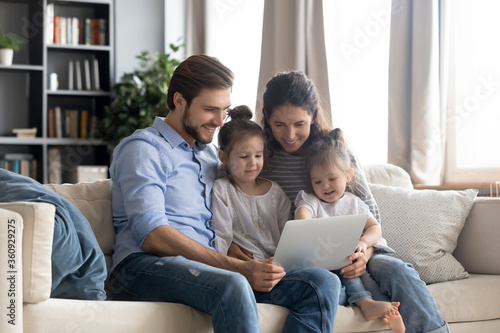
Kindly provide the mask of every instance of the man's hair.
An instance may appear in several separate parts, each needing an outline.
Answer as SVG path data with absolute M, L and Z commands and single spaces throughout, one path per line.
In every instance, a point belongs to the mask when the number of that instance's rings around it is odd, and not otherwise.
M 199 95 L 201 90 L 205 88 L 212 89 L 224 89 L 231 88 L 233 84 L 233 80 L 234 76 L 231 70 L 225 66 L 216 58 L 201 54 L 191 56 L 179 64 L 172 76 L 168 90 L 167 99 L 167 105 L 170 111 L 175 110 L 175 105 L 173 101 L 173 97 L 176 92 L 180 93 L 186 101 L 189 106 L 194 98 Z

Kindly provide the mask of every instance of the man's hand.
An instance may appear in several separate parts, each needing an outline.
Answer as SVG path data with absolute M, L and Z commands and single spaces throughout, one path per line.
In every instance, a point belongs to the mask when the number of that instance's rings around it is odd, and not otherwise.
M 245 261 L 239 270 L 239 272 L 246 277 L 250 284 L 253 290 L 261 292 L 267 292 L 271 291 L 274 287 L 286 274 L 286 273 L 282 267 L 278 265 L 272 263 L 272 257 L 267 260 L 258 260 L 254 259 Z
M 373 255 L 373 247 L 366 248 L 366 253 L 362 252 L 356 252 L 349 257 L 351 264 L 341 269 L 340 272 L 341 275 L 346 278 L 356 278 L 360 276 L 364 273 L 366 269 L 366 265 L 368 261 Z
M 249 260 L 254 259 L 252 254 L 250 252 L 243 248 L 233 242 L 228 249 L 228 251 L 227 255 L 238 259 L 246 261 Z

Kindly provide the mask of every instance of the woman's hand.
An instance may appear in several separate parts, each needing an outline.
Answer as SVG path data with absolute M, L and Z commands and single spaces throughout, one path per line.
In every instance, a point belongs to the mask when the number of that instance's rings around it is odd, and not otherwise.
M 366 252 L 356 252 L 349 257 L 351 264 L 341 269 L 340 272 L 344 278 L 356 278 L 360 276 L 364 273 L 366 269 L 366 265 L 368 261 L 373 255 L 373 247 L 366 248 Z
M 249 260 L 254 259 L 252 254 L 250 252 L 243 248 L 233 242 L 228 249 L 227 255 L 238 259 L 246 261 Z

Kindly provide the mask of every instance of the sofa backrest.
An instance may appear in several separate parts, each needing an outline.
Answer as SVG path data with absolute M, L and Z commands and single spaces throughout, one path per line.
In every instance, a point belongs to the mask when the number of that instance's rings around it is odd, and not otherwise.
M 364 166 L 363 170 L 365 174 L 368 183 L 405 188 L 409 189 L 413 189 L 413 185 L 409 174 L 405 170 L 398 166 L 390 164 L 372 164 Z
M 115 232 L 113 224 L 111 196 L 112 181 L 109 179 L 92 182 L 73 184 L 47 184 L 45 186 L 64 197 L 74 204 L 83 214 L 88 219 L 96 237 L 101 249 L 105 256 L 108 269 L 112 266 L 112 253 L 115 240 Z
M 491 199 L 478 198 L 459 238 L 455 255 L 471 273 L 484 272 L 499 274 L 500 270 L 500 265 L 490 265 L 493 260 L 490 256 L 485 257 L 484 252 L 494 256 L 500 251 L 500 244 L 494 236 L 496 230 L 500 224 L 491 222 L 496 222 L 500 213 L 500 198 Z M 46 186 L 69 200 L 80 210 L 89 221 L 99 244 L 106 258 L 108 269 L 112 266 L 112 253 L 115 240 L 115 232 L 113 224 L 111 197 L 112 181 L 108 179 L 90 183 L 68 184 L 56 185 L 50 184 Z M 378 184 L 408 188 L 413 188 L 409 174 L 401 168 L 393 165 L 385 164 L 381 165 L 367 165 L 364 170 L 368 182 Z M 471 252 L 471 245 L 477 246 L 482 244 L 483 260 L 478 260 L 477 251 Z M 492 235 L 491 240 L 484 241 L 484 228 L 496 228 L 485 235 Z M 483 264 L 483 261 L 489 261 L 488 265 Z M 493 247 L 496 251 L 487 251 Z M 484 266 L 489 267 L 485 272 Z
M 457 246 L 453 254 L 469 273 L 488 274 L 495 274 L 500 275 L 500 261 L 498 257 L 500 250 L 500 242 L 498 242 L 498 235 L 500 235 L 500 198 L 496 197 L 492 198 L 488 197 L 478 197 L 475 201 L 470 213 L 461 232 L 457 242 Z

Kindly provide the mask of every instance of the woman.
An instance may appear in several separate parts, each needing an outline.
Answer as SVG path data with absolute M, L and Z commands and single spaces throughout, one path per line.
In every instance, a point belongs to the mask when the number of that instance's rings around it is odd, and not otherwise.
M 276 74 L 267 84 L 263 99 L 263 117 L 264 127 L 272 153 L 269 159 L 269 168 L 261 176 L 278 183 L 283 189 L 292 202 L 292 213 L 295 209 L 293 204 L 298 191 L 309 188 L 305 166 L 305 152 L 318 133 L 331 130 L 319 105 L 319 98 L 313 83 L 301 72 L 293 71 Z M 399 310 L 403 318 L 408 332 L 448 332 L 448 328 L 424 282 L 420 280 L 418 274 L 410 264 L 388 255 L 392 251 L 386 245 L 385 240 L 381 239 L 377 245 L 368 249 L 365 255 L 356 253 L 351 256 L 352 264 L 342 269 L 340 273 L 347 278 L 360 277 L 367 269 L 373 280 L 366 275 L 363 276 L 365 285 L 372 294 L 374 299 L 385 301 L 395 300 L 401 302 Z M 352 181 L 354 194 L 360 197 L 369 207 L 375 218 L 380 221 L 378 207 L 370 191 L 364 174 L 357 159 L 351 155 L 356 176 Z M 345 305 L 345 296 L 341 297 L 340 303 Z M 238 256 L 242 256 L 247 252 L 243 250 Z

